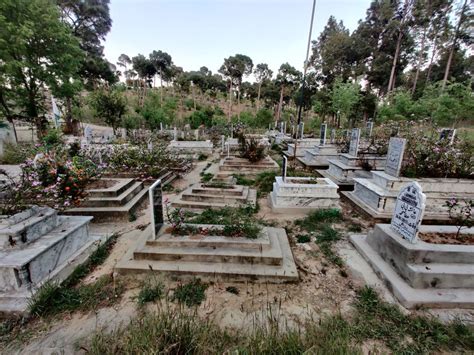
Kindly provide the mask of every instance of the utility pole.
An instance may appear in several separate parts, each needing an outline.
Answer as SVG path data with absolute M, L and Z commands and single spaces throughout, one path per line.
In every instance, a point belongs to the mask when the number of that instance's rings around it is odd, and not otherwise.
M 300 105 L 298 110 L 297 129 L 295 140 L 294 157 L 292 158 L 296 159 L 298 140 L 298 131 L 301 125 L 302 114 L 302 110 L 304 102 L 304 93 L 306 80 L 306 76 L 308 65 L 310 48 L 311 44 L 311 38 L 313 26 L 315 9 L 316 4 L 316 0 L 313 0 L 312 12 L 311 17 L 308 39 L 306 57 L 304 64 L 303 75 L 301 87 L 300 98 Z

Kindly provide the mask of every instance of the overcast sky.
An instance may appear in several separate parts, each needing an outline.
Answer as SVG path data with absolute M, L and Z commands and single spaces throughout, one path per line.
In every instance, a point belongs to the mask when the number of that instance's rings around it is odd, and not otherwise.
M 254 65 L 263 62 L 268 64 L 275 73 L 281 64 L 287 62 L 301 70 L 305 59 L 307 38 L 311 13 L 312 0 L 111 0 L 112 29 L 105 40 L 105 54 L 108 60 L 115 64 L 119 55 L 125 53 L 131 57 L 140 53 L 147 56 L 152 50 L 163 50 L 171 55 L 175 64 L 187 70 L 197 70 L 203 65 L 216 73 L 226 57 L 239 53 L 247 55 L 252 58 Z M 352 31 L 357 25 L 358 19 L 363 19 L 371 0 L 317 0 L 312 39 L 317 38 L 327 22 L 329 16 L 333 15 Z

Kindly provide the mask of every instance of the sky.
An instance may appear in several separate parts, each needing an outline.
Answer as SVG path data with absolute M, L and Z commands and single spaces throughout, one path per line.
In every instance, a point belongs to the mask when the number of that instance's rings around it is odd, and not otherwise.
M 161 50 L 170 54 L 175 65 L 183 67 L 184 71 L 197 70 L 203 66 L 208 67 L 213 73 L 217 72 L 226 57 L 239 53 L 247 55 L 252 59 L 254 64 L 265 63 L 276 73 L 281 64 L 287 62 L 302 71 L 305 58 L 312 4 L 312 0 L 111 0 L 110 10 L 113 23 L 111 31 L 106 37 L 104 53 L 107 59 L 115 64 L 119 55 L 124 53 L 132 57 L 140 53 L 146 56 L 154 50 Z M 317 0 L 312 38 L 316 40 L 331 14 L 343 22 L 352 32 L 356 27 L 359 19 L 363 19 L 371 0 Z

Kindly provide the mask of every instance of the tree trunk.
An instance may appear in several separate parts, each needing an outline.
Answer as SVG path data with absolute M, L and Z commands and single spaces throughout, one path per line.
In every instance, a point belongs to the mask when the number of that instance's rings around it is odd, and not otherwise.
M 415 93 L 418 79 L 419 79 L 419 75 L 423 58 L 425 42 L 426 38 L 426 33 L 427 29 L 425 25 L 423 32 L 423 34 L 421 44 L 420 52 L 418 56 L 418 60 L 417 65 L 416 72 L 412 89 L 412 96 Z
M 455 49 L 460 30 L 461 25 L 462 25 L 464 14 L 466 10 L 468 0 L 465 0 L 463 5 L 461 11 L 454 35 L 453 41 L 450 50 L 448 60 L 446 66 L 444 77 L 443 79 L 442 90 L 444 90 L 448 79 L 450 70 Z
M 427 69 L 427 73 L 425 81 L 425 85 L 429 83 L 430 79 L 431 72 L 434 60 L 437 50 L 437 46 L 436 37 L 433 42 L 434 42 L 433 47 L 433 51 L 430 60 L 430 62 Z
M 387 94 L 389 94 L 393 89 L 395 85 L 395 81 L 396 65 L 397 64 L 399 55 L 402 37 L 403 35 L 401 30 L 400 28 L 397 42 L 396 49 L 392 65 L 392 67 L 389 82 L 387 90 Z
M 256 112 L 258 112 L 260 108 L 260 103 L 261 89 L 262 83 L 259 83 L 258 88 L 258 92 L 257 103 Z
M 229 124 L 231 122 L 232 104 L 232 79 L 230 80 L 229 95 L 229 103 L 228 116 L 228 120 Z

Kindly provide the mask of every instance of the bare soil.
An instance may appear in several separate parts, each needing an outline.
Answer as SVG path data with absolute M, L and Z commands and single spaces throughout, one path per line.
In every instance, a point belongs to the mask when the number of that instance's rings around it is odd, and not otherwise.
M 460 234 L 457 238 L 455 233 L 419 233 L 419 238 L 425 242 L 435 244 L 439 244 L 462 245 L 474 245 L 474 234 Z

